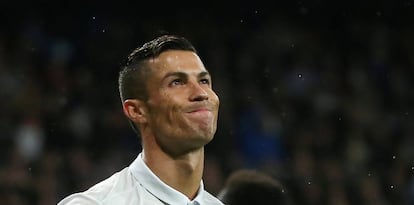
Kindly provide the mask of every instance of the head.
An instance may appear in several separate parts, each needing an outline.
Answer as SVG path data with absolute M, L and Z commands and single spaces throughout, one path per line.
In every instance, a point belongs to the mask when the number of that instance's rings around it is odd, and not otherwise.
M 229 176 L 226 181 L 224 186 L 218 195 L 218 198 L 226 204 L 229 205 L 257 204 L 267 204 L 270 202 L 274 204 L 286 205 L 290 203 L 288 197 L 286 190 L 279 181 L 264 173 L 254 170 L 237 170 Z
M 164 35 L 148 42 L 133 51 L 129 56 L 119 75 L 119 89 L 124 111 L 137 133 L 141 135 L 142 140 L 152 140 L 167 152 L 176 154 L 200 147 L 211 141 L 216 131 L 218 114 L 219 100 L 212 88 L 211 76 L 198 55 L 196 50 L 190 42 L 182 37 L 171 35 Z

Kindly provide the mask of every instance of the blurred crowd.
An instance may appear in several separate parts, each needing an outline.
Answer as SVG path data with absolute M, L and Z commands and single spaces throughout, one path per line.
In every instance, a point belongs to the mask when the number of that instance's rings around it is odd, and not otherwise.
M 272 175 L 284 184 L 297 205 L 357 205 L 393 205 L 414 203 L 414 37 L 414 27 L 409 20 L 398 23 L 381 10 L 370 13 L 368 19 L 355 18 L 349 13 L 327 16 L 313 14 L 311 9 L 300 7 L 297 11 L 297 18 L 258 9 L 247 9 L 226 18 L 211 13 L 192 18 L 190 14 L 180 13 L 171 18 L 162 16 L 146 19 L 129 13 L 117 18 L 97 12 L 78 15 L 63 14 L 60 18 L 30 12 L 15 21 L 10 21 L 0 31 L 0 165 L 0 204 L 17 205 L 42 205 L 55 204 L 66 195 L 83 190 L 128 165 L 141 150 L 139 139 L 132 130 L 122 112 L 117 87 L 118 66 L 133 48 L 154 37 L 154 31 L 164 30 L 186 36 L 195 44 L 213 77 L 213 86 L 221 100 L 218 129 L 215 139 L 207 145 L 204 182 L 207 190 L 217 195 L 229 173 L 242 168 L 257 169 Z

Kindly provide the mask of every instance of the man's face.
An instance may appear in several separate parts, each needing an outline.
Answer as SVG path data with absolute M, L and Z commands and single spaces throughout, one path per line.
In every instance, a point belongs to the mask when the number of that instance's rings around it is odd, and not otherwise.
M 149 61 L 151 69 L 147 82 L 147 86 L 149 98 L 146 103 L 148 108 L 148 126 L 154 134 L 157 142 L 164 150 L 178 154 L 184 152 L 199 148 L 211 141 L 216 131 L 217 125 L 219 102 L 219 98 L 212 89 L 211 78 L 199 57 L 195 53 L 188 51 L 171 50 L 163 53 L 158 57 Z

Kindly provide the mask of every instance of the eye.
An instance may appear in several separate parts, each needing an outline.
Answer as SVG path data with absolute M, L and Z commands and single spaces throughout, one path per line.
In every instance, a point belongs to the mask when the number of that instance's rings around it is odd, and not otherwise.
M 210 82 L 210 79 L 204 78 L 206 79 L 201 79 L 200 82 L 202 84 L 208 84 L 209 86 Z
M 183 85 L 184 83 L 185 82 L 181 79 L 175 79 L 170 82 L 170 86 L 172 86 Z

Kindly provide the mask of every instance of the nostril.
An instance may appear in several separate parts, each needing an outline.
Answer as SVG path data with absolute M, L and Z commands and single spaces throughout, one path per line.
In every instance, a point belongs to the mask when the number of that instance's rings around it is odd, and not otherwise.
M 193 85 L 192 83 L 192 91 L 191 100 L 195 101 L 199 101 L 208 100 L 209 96 L 208 91 L 203 88 L 203 87 L 198 84 L 194 83 Z
M 195 101 L 199 101 L 208 100 L 208 95 L 206 94 L 198 94 L 200 95 L 196 95 L 193 99 Z

